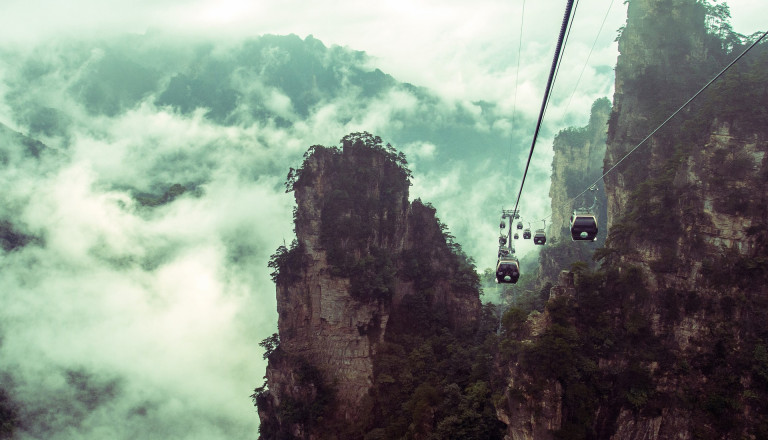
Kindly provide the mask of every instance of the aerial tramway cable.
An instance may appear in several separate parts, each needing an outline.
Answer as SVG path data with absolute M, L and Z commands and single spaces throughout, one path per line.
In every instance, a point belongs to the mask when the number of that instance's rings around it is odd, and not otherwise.
M 615 0 L 611 0 L 600 27 L 596 35 L 591 48 L 588 55 L 586 59 L 583 67 L 577 80 L 573 90 L 570 96 L 567 104 L 563 113 L 567 111 L 570 106 L 572 100 L 579 85 L 592 54 L 596 46 L 598 40 L 606 21 L 608 17 L 613 4 Z
M 522 41 L 524 23 L 525 5 L 525 0 L 523 0 L 522 4 L 520 24 L 520 29 L 518 49 L 516 74 L 515 79 L 515 89 L 513 101 L 512 124 L 512 129 L 514 129 L 516 107 L 516 103 L 518 87 L 520 64 Z M 511 143 L 510 145 L 507 158 L 507 178 L 511 173 L 511 161 L 513 149 L 513 145 Z
M 513 212 L 517 213 L 519 203 L 522 192 L 536 142 L 541 126 L 543 117 L 548 103 L 551 90 L 558 67 L 566 33 L 569 26 L 574 0 L 568 0 L 558 40 L 543 99 L 527 161 Z
M 575 0 L 574 3 L 573 8 L 563 43 L 563 47 L 566 47 L 572 28 L 572 26 L 576 11 L 578 7 L 579 0 Z M 564 55 L 564 51 L 561 52 L 557 61 L 557 65 L 552 83 L 554 84 L 557 80 L 560 68 L 562 64 L 562 60 Z M 549 102 L 551 98 L 551 92 L 547 98 L 546 104 L 544 110 L 544 116 L 548 108 Z
M 768 31 L 766 31 L 739 55 L 727 65 L 698 91 L 659 125 L 649 134 L 635 146 L 591 184 L 586 187 L 583 191 L 568 201 L 565 205 L 573 203 L 577 199 L 588 191 L 592 187 L 596 185 L 610 173 L 620 164 L 635 151 L 639 148 L 674 117 L 725 73 L 729 69 L 745 55 L 763 39 L 768 35 Z M 544 220 L 552 216 L 552 212 L 550 214 L 542 220 Z

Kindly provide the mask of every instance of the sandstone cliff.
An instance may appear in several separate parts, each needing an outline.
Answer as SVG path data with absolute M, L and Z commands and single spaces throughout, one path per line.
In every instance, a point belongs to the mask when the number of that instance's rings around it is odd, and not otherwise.
M 357 133 L 343 138 L 341 149 L 316 146 L 308 150 L 303 166 L 289 175 L 288 189 L 294 191 L 297 203 L 295 214 L 296 240 L 290 249 L 280 248 L 270 265 L 276 269 L 279 344 L 270 355 L 267 371 L 267 388 L 257 392 L 262 438 L 330 438 L 343 432 L 360 435 L 372 426 L 371 413 L 375 408 L 374 383 L 377 352 L 392 331 L 406 331 L 421 324 L 402 318 L 422 306 L 425 314 L 444 312 L 447 325 L 456 332 L 474 328 L 479 318 L 480 305 L 474 268 L 462 260 L 460 251 L 435 216 L 435 209 L 418 201 L 408 203 L 409 174 L 403 156 L 370 135 Z
M 550 298 L 546 312 L 519 325 L 522 340 L 502 356 L 510 376 L 500 413 L 509 425 L 507 438 L 602 438 L 623 439 L 764 438 L 768 433 L 768 337 L 763 324 L 768 316 L 768 254 L 765 224 L 768 175 L 765 68 L 768 52 L 763 44 L 605 178 L 609 233 L 605 248 L 597 254 L 603 264 L 598 272 L 577 268 L 572 289 L 566 280 L 558 291 L 571 293 Z M 616 69 L 616 90 L 608 131 L 605 170 L 612 166 L 746 46 L 741 36 L 708 26 L 717 8 L 691 0 L 632 0 L 628 7 L 628 20 L 619 42 L 620 54 Z

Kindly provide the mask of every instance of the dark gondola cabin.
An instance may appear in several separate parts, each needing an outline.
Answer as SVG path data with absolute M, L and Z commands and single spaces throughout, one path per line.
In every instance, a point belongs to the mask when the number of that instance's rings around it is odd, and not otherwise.
M 597 241 L 598 228 L 596 218 L 593 214 L 574 214 L 571 218 L 570 227 L 572 239 L 574 241 Z
M 514 235 L 514 239 L 516 240 L 519 239 L 519 234 L 515 233 Z
M 523 229 L 523 224 L 522 222 L 518 222 L 517 225 L 517 229 Z
M 531 239 L 532 235 L 530 228 L 526 228 L 523 233 L 523 238 L 526 239 Z
M 533 239 L 535 245 L 544 245 L 546 242 L 546 235 L 544 229 L 537 229 L 535 232 Z
M 496 272 L 496 279 L 497 283 L 516 283 L 520 277 L 519 263 L 517 259 L 512 257 L 502 257 L 497 261 Z

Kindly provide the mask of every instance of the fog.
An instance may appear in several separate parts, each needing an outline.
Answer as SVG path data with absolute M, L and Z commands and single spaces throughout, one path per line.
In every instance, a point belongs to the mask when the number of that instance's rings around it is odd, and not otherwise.
M 177 1 L 118 3 L 81 0 L 65 6 L 50 1 L 10 1 L 0 19 L 0 158 L 0 388 L 15 406 L 18 439 L 224 439 L 257 437 L 258 418 L 249 396 L 261 384 L 266 365 L 257 342 L 277 331 L 275 291 L 266 262 L 278 246 L 292 240 L 293 195 L 284 193 L 284 178 L 310 145 L 334 146 L 348 133 L 367 130 L 405 153 L 414 176 L 411 197 L 428 201 L 481 271 L 494 263 L 499 209 L 514 205 L 563 11 L 544 4 L 527 4 L 518 64 L 521 3 L 428 1 L 362 6 L 356 2 L 304 3 Z M 562 75 L 556 85 L 520 205 L 526 219 L 535 222 L 547 216 L 552 137 L 563 127 L 586 125 L 593 100 L 613 93 L 613 68 L 617 54 L 615 32 L 625 18 L 625 4 L 582 1 L 566 51 L 563 71 L 585 73 Z M 740 31 L 738 11 L 756 11 L 757 2 L 732 2 L 735 28 Z M 523 256 L 535 251 L 529 242 L 517 251 Z

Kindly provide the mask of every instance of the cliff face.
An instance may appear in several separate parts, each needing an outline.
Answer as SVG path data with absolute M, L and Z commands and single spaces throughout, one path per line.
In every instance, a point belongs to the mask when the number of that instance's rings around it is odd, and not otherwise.
M 418 202 L 408 203 L 409 172 L 404 166 L 404 158 L 381 146 L 378 138 L 357 134 L 344 138 L 343 149 L 314 147 L 308 153 L 302 168 L 288 177 L 297 201 L 295 220 L 297 238 L 290 250 L 284 248 L 276 276 L 279 337 L 279 347 L 270 355 L 267 371 L 267 392 L 262 391 L 259 404 L 263 438 L 272 438 L 280 432 L 300 438 L 323 438 L 323 432 L 338 432 L 367 419 L 373 401 L 369 395 L 374 383 L 374 360 L 378 347 L 384 342 L 390 322 L 404 300 L 414 295 L 420 277 L 436 277 L 427 300 L 428 307 L 437 307 L 447 311 L 449 321 L 454 328 L 471 328 L 479 317 L 480 305 L 477 289 L 462 289 L 456 280 L 457 272 L 451 263 L 455 258 L 445 240 L 443 229 L 435 217 L 435 210 Z M 426 259 L 415 258 L 418 253 L 429 253 Z M 434 242 L 442 242 L 442 247 L 434 247 Z M 411 267 L 417 260 L 421 267 Z
M 653 138 L 638 157 L 630 157 L 628 166 L 606 178 L 609 220 L 613 226 L 608 246 L 616 253 L 605 260 L 609 267 L 639 266 L 649 296 L 631 305 L 647 320 L 649 337 L 658 338 L 656 346 L 665 353 L 640 365 L 652 374 L 650 391 L 666 401 L 662 408 L 639 412 L 624 407 L 617 417 L 615 438 L 732 438 L 765 434 L 766 407 L 755 396 L 765 393 L 763 378 L 754 372 L 764 367 L 765 331 L 755 328 L 766 318 L 766 233 L 765 222 L 768 173 L 764 87 L 759 86 L 765 65 L 766 51 L 763 45 Z M 692 95 L 719 67 L 737 55 L 745 46 L 724 50 L 732 36 L 715 35 L 703 25 L 704 8 L 689 1 L 670 2 L 642 1 L 630 4 L 630 19 L 621 40 L 614 103 L 605 166 L 613 165 L 638 139 L 635 134 L 661 122 L 657 112 L 649 111 L 649 98 L 642 95 L 651 86 L 661 93 Z M 676 43 L 650 38 L 635 29 L 667 13 L 682 31 Z M 695 72 L 684 86 L 676 76 L 681 68 Z M 669 113 L 676 109 L 670 101 L 660 101 L 661 109 Z M 748 94 L 763 96 L 763 104 L 755 106 Z
M 570 295 L 553 295 L 544 314 L 521 325 L 523 340 L 510 357 L 506 406 L 501 407 L 509 423 L 508 438 L 603 438 L 624 439 L 761 438 L 768 434 L 768 354 L 768 335 L 763 324 L 768 317 L 768 258 L 766 216 L 768 181 L 765 72 L 766 45 L 759 47 L 606 177 L 608 236 L 605 248 L 598 253 L 602 263 L 599 272 L 577 269 Z M 605 170 L 617 162 L 746 46 L 734 34 L 717 34 L 705 26 L 713 9 L 692 0 L 635 0 L 629 3 L 627 24 L 621 35 L 616 73 L 616 91 L 608 129 Z M 544 390 L 546 397 L 539 401 L 532 390 Z M 562 280 L 560 291 L 568 291 L 569 282 Z M 516 398 L 523 409 L 513 411 Z M 535 411 L 537 405 L 555 409 Z
M 610 247 L 619 251 L 621 261 L 640 264 L 646 269 L 650 284 L 655 288 L 696 289 L 705 287 L 712 260 L 727 250 L 744 257 L 762 252 L 764 215 L 766 206 L 765 129 L 764 103 L 755 107 L 748 95 L 767 96 L 764 87 L 755 88 L 762 80 L 761 65 L 766 57 L 764 45 L 760 47 L 669 123 L 605 179 L 609 224 L 612 228 Z M 606 168 L 613 165 L 659 123 L 705 83 L 718 69 L 747 46 L 725 49 L 734 36 L 715 35 L 704 24 L 708 19 L 704 5 L 689 1 L 645 1 L 633 1 L 628 10 L 629 20 L 620 40 L 620 55 L 617 63 L 616 86 L 605 161 Z M 660 21 L 677 29 L 674 34 L 650 35 Z M 691 71 L 685 77 L 681 71 Z
M 559 242 L 570 241 L 569 225 L 570 217 L 574 210 L 582 207 L 589 208 L 593 203 L 593 196 L 588 192 L 576 200 L 572 199 L 590 184 L 598 179 L 602 173 L 603 160 L 605 156 L 607 124 L 611 109 L 610 101 L 604 97 L 593 103 L 588 125 L 580 128 L 573 128 L 561 131 L 555 138 L 553 145 L 554 153 L 553 159 L 550 192 L 552 214 L 548 236 Z M 599 196 L 597 207 L 605 207 L 604 196 Z M 602 193 L 602 188 L 597 188 Z M 601 182 L 597 184 L 602 187 Z
M 596 186 L 594 191 L 588 191 L 580 197 L 576 198 L 582 191 L 598 179 L 603 172 L 602 166 L 605 155 L 607 124 L 611 109 L 610 101 L 604 97 L 593 103 L 588 126 L 578 128 L 571 128 L 560 132 L 555 138 L 553 145 L 554 151 L 550 191 L 552 215 L 548 232 L 548 245 L 541 250 L 539 261 L 539 282 L 542 286 L 548 282 L 555 283 L 560 271 L 575 261 L 591 262 L 594 250 L 604 245 L 606 233 L 600 234 L 596 242 L 572 242 L 570 232 L 570 218 L 575 209 L 595 208 L 593 213 L 597 216 L 599 230 L 605 232 L 607 223 L 605 188 L 601 180 Z

